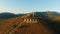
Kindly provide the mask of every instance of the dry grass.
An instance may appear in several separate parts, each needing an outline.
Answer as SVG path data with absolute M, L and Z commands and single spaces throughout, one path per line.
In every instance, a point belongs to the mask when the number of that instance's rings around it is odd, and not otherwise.
M 14 30 L 13 29 L 11 34 L 53 34 L 53 32 L 54 31 L 50 30 L 42 24 L 44 22 L 40 23 L 29 23 L 31 24 L 27 23 L 26 23 L 22 25 Z M 21 19 L 23 18 L 19 17 L 15 17 L 17 18 L 13 18 L 5 20 L 0 20 L 0 34 L 4 34 L 7 33 L 7 32 L 11 27 L 15 27 L 13 26 L 17 23 L 22 23 L 20 22 L 24 23 L 23 22 Z

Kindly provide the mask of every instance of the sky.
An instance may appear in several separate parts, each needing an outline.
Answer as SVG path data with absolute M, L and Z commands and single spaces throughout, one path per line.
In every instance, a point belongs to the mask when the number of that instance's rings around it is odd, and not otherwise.
M 18 13 L 27 13 L 37 11 L 55 11 L 60 12 L 60 0 L 0 0 L 0 13 L 5 12 L 9 12 L 17 14 Z

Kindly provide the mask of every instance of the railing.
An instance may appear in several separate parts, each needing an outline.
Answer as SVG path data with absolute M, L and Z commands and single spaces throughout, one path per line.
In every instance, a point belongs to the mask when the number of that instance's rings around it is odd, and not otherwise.
M 33 23 L 37 23 L 38 21 L 38 19 L 24 19 L 23 22 Z

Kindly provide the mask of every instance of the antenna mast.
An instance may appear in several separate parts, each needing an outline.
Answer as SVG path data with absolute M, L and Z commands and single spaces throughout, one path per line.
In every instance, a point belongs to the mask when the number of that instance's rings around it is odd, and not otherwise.
M 35 14 L 34 13 L 33 11 L 33 18 Z
M 33 18 L 35 15 L 35 9 L 33 9 Z

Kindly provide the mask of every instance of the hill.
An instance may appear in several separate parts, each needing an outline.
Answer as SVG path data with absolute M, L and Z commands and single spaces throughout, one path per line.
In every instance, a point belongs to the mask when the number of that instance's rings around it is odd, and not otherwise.
M 0 20 L 5 19 L 14 18 L 19 16 L 23 16 L 25 14 L 17 14 L 9 13 L 5 12 L 7 13 L 0 13 Z
M 34 12 L 36 15 L 44 18 L 51 18 L 49 19 L 56 17 L 56 16 L 60 16 L 60 13 L 56 12 L 52 12 L 48 11 L 50 12 Z M 16 17 L 20 16 L 24 16 L 26 14 L 17 14 L 9 13 L 5 12 L 7 13 L 0 13 L 0 20 L 3 19 L 7 19 Z M 32 14 L 31 12 L 30 14 Z
M 45 18 L 50 18 L 50 15 L 52 19 L 53 16 L 60 16 L 60 13 L 51 11 L 47 11 L 49 12 L 34 12 L 39 16 Z
M 27 23 L 26 22 L 23 22 L 23 20 L 25 17 L 27 18 L 28 16 L 29 18 L 32 17 L 31 15 L 33 14 L 27 14 L 23 16 L 19 16 L 14 18 L 6 19 L 5 20 L 0 20 L 0 34 L 60 34 L 60 22 L 55 22 L 55 21 L 53 21 L 52 20 L 48 18 L 47 19 L 43 17 L 43 18 L 40 19 L 39 22 L 36 23 L 29 23 L 29 22 Z M 39 14 L 40 15 L 40 14 Z M 36 17 L 36 16 L 35 16 Z M 40 17 L 41 17 L 41 16 Z
M 29 34 L 31 31 L 31 34 L 38 34 L 36 33 L 41 34 L 48 34 L 53 33 L 51 31 L 46 28 L 43 24 L 39 23 L 32 23 L 28 24 L 30 23 L 25 23 L 22 21 L 22 17 L 15 17 L 17 18 L 13 18 L 6 20 L 1 20 L 0 23 L 0 34 L 5 34 L 11 32 L 12 32 L 11 34 Z M 22 23 L 22 25 L 18 27 L 17 26 L 18 23 Z M 13 28 L 12 31 L 9 30 L 12 28 Z M 15 28 L 16 27 L 18 28 Z M 15 30 L 14 31 L 14 29 L 15 29 Z M 43 31 L 44 31 L 44 32 L 43 33 Z M 28 32 L 29 33 L 27 33 L 27 32 Z

